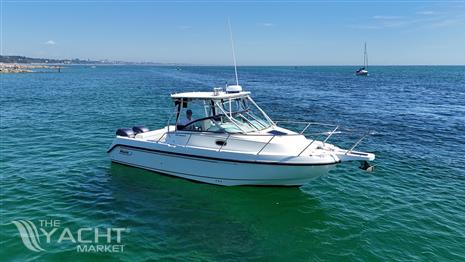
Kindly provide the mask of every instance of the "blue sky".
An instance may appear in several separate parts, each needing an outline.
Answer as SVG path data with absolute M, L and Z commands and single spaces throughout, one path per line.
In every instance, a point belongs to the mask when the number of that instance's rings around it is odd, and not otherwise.
M 152 0 L 121 1 L 117 2 L 93 0 L 42 1 L 38 0 L 2 0 L 2 53 L 6 55 L 24 55 L 34 57 L 102 59 L 172 63 L 207 64 L 232 64 L 227 20 L 230 16 L 234 35 L 238 65 L 349 65 L 362 63 L 362 42 L 367 41 L 370 64 L 390 65 L 429 64 L 465 64 L 465 1 L 365 1 L 361 0 L 333 1 L 261 1 L 257 0 L 247 1 L 174 1 Z

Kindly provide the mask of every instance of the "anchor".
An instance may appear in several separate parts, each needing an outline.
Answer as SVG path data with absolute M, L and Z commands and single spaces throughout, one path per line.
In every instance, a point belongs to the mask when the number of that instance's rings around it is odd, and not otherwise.
M 359 168 L 368 172 L 370 172 L 374 171 L 375 167 L 376 166 L 372 165 L 367 161 L 363 161 L 360 166 Z

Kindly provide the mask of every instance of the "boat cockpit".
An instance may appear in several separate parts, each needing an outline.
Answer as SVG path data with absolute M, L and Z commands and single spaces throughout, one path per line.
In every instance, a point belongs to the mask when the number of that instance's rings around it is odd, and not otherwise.
M 214 92 L 195 92 L 175 94 L 172 97 L 175 107 L 173 115 L 175 116 L 174 122 L 175 122 L 176 131 L 205 132 L 238 134 L 237 133 L 243 134 L 260 132 L 269 129 L 275 125 L 274 123 L 258 105 L 252 99 L 249 92 L 242 92 L 242 91 L 231 93 L 215 89 Z

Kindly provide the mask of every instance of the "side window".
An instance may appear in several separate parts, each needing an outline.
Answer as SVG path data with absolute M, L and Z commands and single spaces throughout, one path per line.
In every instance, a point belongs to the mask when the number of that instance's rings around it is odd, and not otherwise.
M 210 118 L 206 118 L 206 119 L 199 120 L 192 122 L 185 126 L 180 127 L 180 130 L 190 131 L 207 132 L 223 132 L 223 130 L 221 127 L 214 119 Z
M 205 106 L 205 101 L 199 100 L 195 100 L 193 101 L 185 101 L 181 108 L 177 122 L 178 127 L 179 126 L 185 126 L 194 121 L 197 119 L 199 119 L 207 117 L 209 113 L 206 107 Z

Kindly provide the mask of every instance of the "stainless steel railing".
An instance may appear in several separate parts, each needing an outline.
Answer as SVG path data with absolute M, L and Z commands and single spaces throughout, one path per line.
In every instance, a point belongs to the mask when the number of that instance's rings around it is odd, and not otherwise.
M 277 126 L 278 123 L 305 124 L 305 127 L 301 131 L 294 134 L 287 134 L 284 136 L 299 136 L 304 135 L 306 138 L 312 140 L 295 156 L 300 156 L 317 140 L 321 136 L 323 145 L 335 134 L 343 132 L 339 125 L 336 125 L 314 122 L 280 120 L 275 122 Z M 189 135 L 189 136 L 184 146 L 189 148 L 192 135 L 199 135 L 222 139 L 223 142 L 216 152 L 221 152 L 230 140 L 237 140 L 250 142 L 250 140 L 242 139 L 239 137 L 249 137 L 253 136 L 270 137 L 267 142 L 256 151 L 255 155 L 260 155 L 271 142 L 278 136 L 283 136 L 278 134 L 271 134 L 267 133 L 263 134 L 259 134 L 227 133 L 226 140 L 224 135 L 217 135 L 211 132 L 191 131 L 170 131 L 168 126 L 168 130 L 155 142 L 160 142 L 165 137 L 170 134 L 179 133 Z M 310 133 L 306 135 L 305 132 L 308 131 L 311 126 L 317 126 L 332 127 L 331 130 L 324 132 Z M 367 136 L 371 134 L 370 132 L 366 132 L 363 136 L 354 143 L 346 153 L 347 154 L 353 151 Z M 344 132 L 354 132 L 354 130 L 344 129 Z M 308 135 L 314 136 L 312 138 L 306 136 Z

